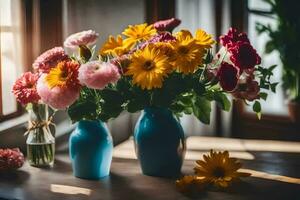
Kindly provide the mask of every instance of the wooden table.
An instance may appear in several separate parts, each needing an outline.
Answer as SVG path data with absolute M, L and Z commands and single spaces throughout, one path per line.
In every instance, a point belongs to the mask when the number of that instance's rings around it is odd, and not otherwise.
M 115 147 L 113 160 L 110 176 L 98 181 L 92 181 L 75 178 L 72 173 L 70 161 L 66 153 L 57 155 L 54 167 L 50 169 L 42 169 L 31 167 L 27 164 L 19 170 L 13 173 L 0 174 L 0 200 L 7 199 L 44 200 L 49 199 L 57 200 L 96 199 L 100 199 L 107 200 L 111 199 L 148 200 L 163 199 L 167 200 L 186 199 L 191 199 L 175 190 L 174 180 L 147 176 L 142 175 L 138 162 L 135 157 L 132 140 L 129 140 Z M 300 143 L 292 142 L 282 142 L 255 140 L 246 140 L 230 139 L 207 137 L 190 137 L 187 141 L 188 150 L 186 155 L 186 159 L 182 170 L 183 174 L 192 174 L 195 161 L 211 149 L 226 149 L 230 151 L 231 155 L 240 159 L 244 164 L 245 170 L 252 173 L 253 177 L 248 178 L 226 191 L 206 191 L 193 198 L 197 199 L 226 200 L 246 199 L 253 200 L 261 199 L 282 200 L 300 200 Z

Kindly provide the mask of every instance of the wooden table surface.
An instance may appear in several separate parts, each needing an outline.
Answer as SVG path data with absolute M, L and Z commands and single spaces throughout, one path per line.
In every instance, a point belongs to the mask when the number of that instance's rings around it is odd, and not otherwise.
M 92 181 L 75 178 L 72 174 L 70 161 L 66 153 L 57 153 L 54 167 L 49 169 L 42 169 L 31 167 L 26 163 L 20 170 L 12 173 L 0 173 L 0 200 L 7 199 L 42 200 L 51 199 L 55 200 L 98 199 L 108 200 L 112 199 L 133 200 L 148 200 L 163 199 L 167 200 L 186 199 L 191 199 L 191 197 L 186 196 L 176 191 L 175 187 L 174 180 L 147 176 L 141 174 L 140 168 L 135 156 L 132 140 L 129 140 L 115 147 L 113 160 L 110 176 L 98 181 Z M 182 171 L 184 175 L 193 173 L 193 168 L 195 164 L 195 160 L 201 158 L 203 153 L 207 153 L 210 149 L 229 150 L 231 155 L 240 159 L 244 166 L 244 170 L 251 172 L 253 176 L 248 178 L 226 191 L 215 191 L 211 190 L 203 192 L 193 199 L 214 200 L 238 200 L 236 199 L 247 200 L 267 199 L 274 200 L 300 200 L 300 143 L 292 142 L 281 142 L 271 141 L 230 139 L 207 137 L 190 137 L 187 141 L 188 150 Z

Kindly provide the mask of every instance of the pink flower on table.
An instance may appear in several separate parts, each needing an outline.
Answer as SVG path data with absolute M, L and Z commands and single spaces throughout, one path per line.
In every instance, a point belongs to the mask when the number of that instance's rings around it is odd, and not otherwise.
M 261 58 L 257 53 L 250 43 L 244 42 L 237 42 L 235 45 L 231 46 L 228 50 L 230 53 L 231 54 L 230 59 L 234 65 L 240 68 L 241 70 L 250 69 L 254 68 L 255 66 L 261 63 Z
M 82 65 L 79 69 L 79 80 L 81 84 L 94 89 L 102 89 L 110 83 L 113 83 L 118 81 L 120 77 L 120 75 L 119 70 L 117 66 L 111 63 L 96 61 L 92 61 Z
M 15 149 L 0 149 L 0 171 L 3 170 L 15 169 L 19 168 L 23 166 L 25 160 L 24 157 L 23 153 L 17 148 L 13 148 Z
M 233 91 L 237 86 L 238 81 L 240 73 L 240 69 L 228 63 L 224 62 L 223 61 L 219 69 L 218 70 L 217 74 L 221 87 L 226 91 Z
M 36 103 L 40 100 L 40 96 L 38 95 L 36 87 L 37 81 L 39 77 L 38 74 L 34 74 L 30 72 L 25 72 L 20 78 L 16 80 L 15 84 L 13 85 L 13 89 L 12 91 L 14 94 L 18 102 L 19 102 L 23 105 L 25 105 L 29 103 Z
M 76 33 L 75 33 L 66 38 L 66 39 L 64 42 L 64 46 L 72 49 L 76 48 L 81 45 L 85 45 L 86 46 L 95 44 L 97 39 L 99 35 L 99 34 L 92 30 L 86 30 L 88 31 L 84 31 Z
M 37 57 L 32 66 L 34 70 L 39 72 L 42 73 L 47 73 L 49 72 L 51 68 L 55 67 L 57 64 L 58 63 L 64 60 L 65 60 L 69 59 L 67 55 L 62 47 L 55 47 L 53 48 L 48 50 L 42 54 L 38 57 Z
M 172 18 L 170 19 L 158 21 L 153 24 L 155 29 L 157 29 L 159 31 L 170 31 L 170 32 L 175 28 L 181 23 L 181 20 L 174 18 Z
M 231 47 L 229 46 L 233 45 L 238 42 L 245 42 L 250 43 L 250 42 L 246 33 L 242 32 L 241 33 L 236 30 L 237 29 L 232 28 L 231 27 L 226 35 L 224 35 L 220 36 L 220 43 L 225 47 Z

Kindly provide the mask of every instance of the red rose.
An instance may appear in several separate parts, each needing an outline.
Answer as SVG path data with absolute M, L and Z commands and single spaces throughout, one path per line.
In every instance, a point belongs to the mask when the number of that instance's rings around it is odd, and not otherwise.
M 153 24 L 154 28 L 158 30 L 159 31 L 168 31 L 170 32 L 181 23 L 181 20 L 174 18 L 172 18 L 170 19 L 158 21 Z
M 257 54 L 256 50 L 252 47 L 250 43 L 244 42 L 238 42 L 233 45 L 227 50 L 231 53 L 230 59 L 233 63 L 236 66 L 242 70 L 249 69 L 251 69 L 255 67 L 255 65 L 257 65 L 261 63 L 261 59 L 259 55 Z
M 241 33 L 239 33 L 236 29 L 232 28 L 231 27 L 226 35 L 224 35 L 220 36 L 220 43 L 225 47 L 229 47 L 233 45 L 237 42 L 245 42 L 250 43 L 248 38 L 247 34 L 243 32 Z
M 222 62 L 217 74 L 221 87 L 226 91 L 232 91 L 236 88 L 240 74 L 239 73 L 240 70 L 236 67 L 228 63 L 224 62 Z

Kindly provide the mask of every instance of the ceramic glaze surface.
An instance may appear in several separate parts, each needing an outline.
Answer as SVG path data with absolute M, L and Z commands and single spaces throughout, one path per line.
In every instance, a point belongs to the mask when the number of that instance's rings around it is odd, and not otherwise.
M 75 129 L 71 135 L 69 141 L 70 156 L 72 162 L 73 172 L 76 177 L 87 179 L 99 179 L 108 175 L 109 175 L 111 162 L 112 161 L 113 143 L 112 138 L 106 124 L 100 121 L 80 121 Z
M 181 125 L 174 117 L 170 111 L 164 108 L 157 108 L 149 107 L 144 110 L 139 119 L 136 125 L 134 135 L 136 153 L 141 165 L 142 170 L 145 175 L 164 177 L 175 177 L 180 175 L 181 168 L 183 161 L 185 153 L 185 141 L 184 132 Z

